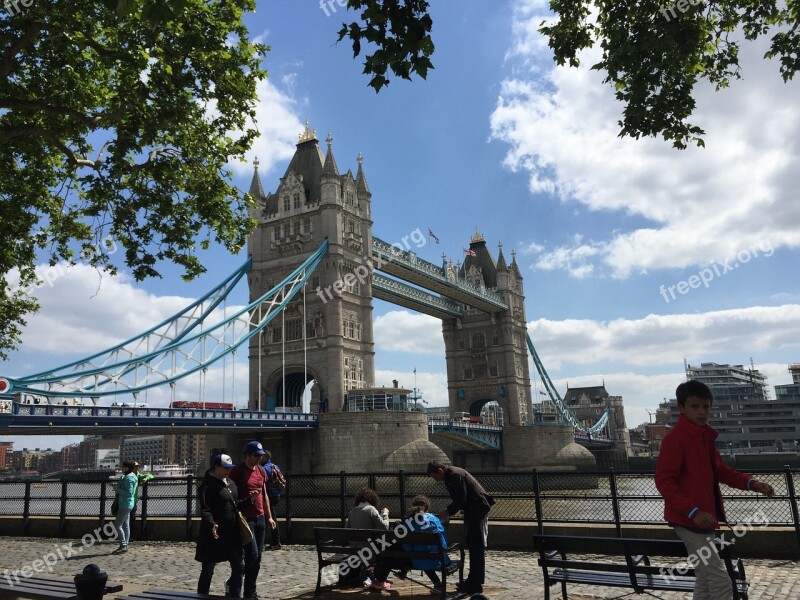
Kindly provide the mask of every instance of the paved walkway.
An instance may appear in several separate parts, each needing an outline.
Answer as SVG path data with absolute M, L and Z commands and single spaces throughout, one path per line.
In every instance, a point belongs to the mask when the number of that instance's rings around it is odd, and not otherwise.
M 200 567 L 194 560 L 194 544 L 173 542 L 133 542 L 128 553 L 123 555 L 111 555 L 116 543 L 101 542 L 83 547 L 81 540 L 0 537 L 0 576 L 5 576 L 5 569 L 12 571 L 27 567 L 46 569 L 44 561 L 52 563 L 52 575 L 72 576 L 89 563 L 96 563 L 109 574 L 109 580 L 125 584 L 123 593 L 156 587 L 170 589 L 194 591 Z M 261 598 L 311 600 L 316 581 L 316 553 L 311 546 L 285 546 L 283 550 L 265 553 L 257 590 Z M 541 572 L 532 553 L 489 551 L 487 555 L 487 584 L 483 593 L 492 600 L 538 600 L 544 598 Z M 800 598 L 800 562 L 750 559 L 744 562 L 751 583 L 749 600 L 796 600 Z M 413 581 L 396 581 L 391 592 L 379 594 L 356 589 L 326 594 L 323 598 L 349 600 L 361 598 L 373 600 L 381 596 L 390 599 L 432 598 L 422 584 L 427 578 L 416 573 Z M 631 591 L 609 588 L 591 588 L 583 586 L 570 586 L 570 600 L 611 599 L 629 595 Z M 222 594 L 222 583 L 229 573 L 228 564 L 219 564 L 213 581 L 211 594 Z M 655 597 L 672 600 L 690 598 L 689 594 L 661 593 Z M 553 591 L 553 599 L 561 598 L 557 586 Z

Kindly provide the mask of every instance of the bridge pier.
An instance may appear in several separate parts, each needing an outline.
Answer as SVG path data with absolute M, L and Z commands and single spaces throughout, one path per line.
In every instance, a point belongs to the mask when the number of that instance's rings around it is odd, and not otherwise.
M 574 442 L 574 429 L 570 425 L 550 424 L 542 424 L 534 426 L 507 426 L 503 428 L 503 459 L 505 470 L 517 471 L 535 469 L 591 471 L 596 469 L 595 458 L 589 450 Z

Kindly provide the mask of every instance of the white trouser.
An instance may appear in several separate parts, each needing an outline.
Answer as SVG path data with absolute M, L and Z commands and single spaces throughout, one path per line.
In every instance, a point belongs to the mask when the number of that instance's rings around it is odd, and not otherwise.
M 693 596 L 693 600 L 732 600 L 733 596 L 732 582 L 726 569 L 724 561 L 719 557 L 714 540 L 714 533 L 699 533 L 680 526 L 673 527 L 677 534 L 686 545 L 691 566 L 695 569 L 696 578 Z

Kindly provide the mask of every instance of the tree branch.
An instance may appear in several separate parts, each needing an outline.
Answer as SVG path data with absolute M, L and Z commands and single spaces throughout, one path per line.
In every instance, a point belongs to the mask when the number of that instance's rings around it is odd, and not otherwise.
M 68 116 L 73 118 L 88 126 L 94 126 L 99 123 L 102 118 L 102 115 L 88 115 L 72 108 L 63 106 L 56 106 L 33 100 L 28 100 L 4 97 L 0 97 L 0 108 L 5 108 L 13 110 L 31 110 L 59 116 Z
M 45 23 L 32 21 L 28 30 L 26 31 L 9 46 L 0 61 L 0 79 L 6 78 L 11 72 L 13 67 L 14 57 L 24 48 L 36 40 Z

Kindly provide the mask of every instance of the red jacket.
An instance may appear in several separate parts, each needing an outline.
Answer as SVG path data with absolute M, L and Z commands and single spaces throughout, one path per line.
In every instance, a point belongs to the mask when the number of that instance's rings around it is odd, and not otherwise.
M 726 521 L 719 485 L 720 482 L 737 489 L 748 489 L 753 476 L 743 474 L 724 464 L 714 444 L 718 433 L 708 425 L 698 426 L 687 419 L 684 415 L 680 415 L 677 425 L 663 438 L 656 467 L 655 484 L 665 502 L 664 517 L 669 523 L 691 528 L 698 528 L 691 519 L 699 511 L 704 511 L 715 517 L 717 521 Z

